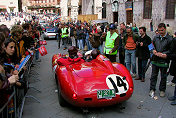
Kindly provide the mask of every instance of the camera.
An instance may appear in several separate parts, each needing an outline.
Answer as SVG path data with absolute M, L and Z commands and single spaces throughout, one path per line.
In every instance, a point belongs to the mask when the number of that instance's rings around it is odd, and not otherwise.
M 139 47 L 141 42 L 137 41 L 136 43 L 137 47 L 138 45 Z

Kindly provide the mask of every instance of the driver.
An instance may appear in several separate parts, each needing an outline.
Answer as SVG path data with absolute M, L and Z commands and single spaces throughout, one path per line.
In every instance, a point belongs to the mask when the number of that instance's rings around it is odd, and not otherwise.
M 100 51 L 96 49 L 94 49 L 91 53 L 92 59 L 96 59 L 96 58 L 100 53 Z
M 88 51 L 85 53 L 86 58 L 85 59 L 85 61 L 91 62 L 89 61 L 91 61 L 95 59 L 96 59 L 96 58 L 100 53 L 100 51 L 96 49 Z
M 80 57 L 78 57 L 77 52 L 78 54 L 78 50 L 75 46 L 71 46 L 68 50 L 69 56 L 68 58 L 61 58 L 57 60 L 57 63 L 60 65 L 66 66 L 67 65 L 73 64 L 77 62 L 84 62 L 84 60 Z

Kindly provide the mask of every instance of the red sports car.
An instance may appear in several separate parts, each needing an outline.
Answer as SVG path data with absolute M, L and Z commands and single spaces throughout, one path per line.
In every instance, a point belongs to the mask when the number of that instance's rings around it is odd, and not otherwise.
M 98 55 L 97 58 L 91 61 L 87 62 L 76 62 L 76 63 L 65 66 L 61 66 L 57 64 L 56 60 L 63 57 L 62 56 L 61 54 L 57 54 L 52 57 L 52 66 L 53 70 L 55 73 L 55 77 L 58 88 L 58 94 L 59 102 L 61 106 L 65 106 L 67 102 L 75 106 L 82 107 L 96 107 L 107 106 L 119 103 L 127 100 L 132 96 L 133 92 L 133 81 L 131 76 L 129 72 L 126 68 L 126 67 L 121 64 L 117 63 L 111 63 L 108 58 L 102 55 Z

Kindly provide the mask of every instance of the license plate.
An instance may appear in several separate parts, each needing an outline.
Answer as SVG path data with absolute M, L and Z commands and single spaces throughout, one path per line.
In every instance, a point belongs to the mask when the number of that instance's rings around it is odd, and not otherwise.
M 55 36 L 49 36 L 49 38 L 55 38 Z
M 115 90 L 113 89 L 107 89 L 103 90 L 98 90 L 97 93 L 97 97 L 98 99 L 102 99 L 105 98 L 105 99 L 115 97 L 116 95 Z

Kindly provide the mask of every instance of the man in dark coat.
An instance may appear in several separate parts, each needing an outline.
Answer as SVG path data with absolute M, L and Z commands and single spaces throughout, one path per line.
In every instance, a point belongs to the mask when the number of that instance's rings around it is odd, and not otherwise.
M 122 43 L 124 38 L 126 34 L 126 27 L 124 23 L 121 23 L 120 26 L 120 34 L 119 47 L 119 60 L 121 64 L 125 65 L 125 49 Z
M 138 57 L 138 75 L 139 77 L 134 80 L 141 80 L 141 82 L 144 82 L 145 80 L 145 73 L 144 71 L 149 58 L 150 58 L 150 52 L 148 48 L 148 45 L 152 44 L 151 43 L 151 39 L 146 33 L 146 28 L 144 27 L 140 27 L 139 30 L 141 37 L 140 35 L 139 39 L 136 44 L 136 57 Z
M 155 36 L 153 40 L 153 44 L 155 49 L 151 52 L 153 52 L 152 61 L 151 60 L 152 66 L 152 72 L 150 82 L 150 90 L 149 95 L 152 96 L 153 96 L 156 89 L 157 78 L 158 76 L 159 70 L 161 73 L 161 79 L 159 87 L 160 93 L 160 97 L 165 97 L 166 84 L 167 76 L 167 70 L 169 66 L 169 62 L 171 62 L 167 59 L 164 59 L 158 56 L 161 53 L 165 54 L 169 54 L 171 52 L 172 46 L 171 48 L 172 40 L 173 39 L 166 31 L 166 25 L 164 23 L 160 23 L 158 26 L 158 29 L 159 35 Z
M 175 76 L 173 77 L 173 81 L 176 85 L 176 70 L 175 72 L 176 64 L 176 48 L 175 50 L 176 44 L 176 37 L 175 37 L 172 42 L 172 48 L 171 53 L 166 54 L 162 53 L 159 54 L 159 57 L 164 58 L 166 58 L 172 60 L 171 65 L 169 71 L 170 75 Z M 175 85 L 174 96 L 168 98 L 168 100 L 172 101 L 171 104 L 172 105 L 176 105 L 176 87 Z

